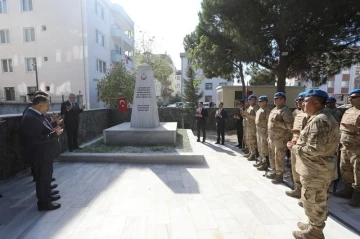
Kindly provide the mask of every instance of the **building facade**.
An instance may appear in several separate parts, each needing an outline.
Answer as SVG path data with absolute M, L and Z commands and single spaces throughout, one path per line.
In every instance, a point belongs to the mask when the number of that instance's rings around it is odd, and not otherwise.
M 195 71 L 196 75 L 196 79 L 201 79 L 201 81 L 198 87 L 199 92 L 203 92 L 203 97 L 198 101 L 207 102 L 212 102 L 216 103 L 217 101 L 217 88 L 223 86 L 231 86 L 233 85 L 233 81 L 229 81 L 225 79 L 217 77 L 214 77 L 210 79 L 205 77 L 202 70 L 200 68 Z M 180 54 L 181 60 L 181 78 L 182 76 L 181 83 L 181 92 L 183 95 L 184 91 L 184 81 L 188 80 L 187 75 L 187 70 L 189 65 L 191 65 L 190 60 L 186 57 L 186 53 L 182 53 Z
M 34 91 L 38 88 L 49 93 L 53 102 L 58 103 L 67 98 L 68 94 L 72 92 L 81 96 L 79 99 L 90 108 L 100 108 L 104 106 L 102 102 L 98 102 L 98 94 L 95 79 L 101 79 L 114 64 L 123 61 L 129 70 L 133 69 L 134 35 L 134 23 L 120 5 L 114 4 L 109 0 L 91 0 L 65 1 L 55 0 L 51 1 L 43 0 L 16 0 L 8 1 L 0 0 L 0 61 L 1 65 L 0 78 L 0 101 L 23 102 L 28 100 L 26 94 Z
M 310 81 L 299 80 L 295 79 L 291 79 L 287 80 L 287 84 L 291 86 L 303 86 L 307 89 L 318 88 L 325 91 L 330 95 L 336 97 L 339 104 L 346 104 L 348 101 L 348 97 L 349 93 L 356 89 L 360 89 L 360 64 L 356 64 L 358 65 L 354 65 L 347 69 L 343 69 L 338 75 L 332 76 L 328 78 L 326 84 L 321 85 L 317 85 Z

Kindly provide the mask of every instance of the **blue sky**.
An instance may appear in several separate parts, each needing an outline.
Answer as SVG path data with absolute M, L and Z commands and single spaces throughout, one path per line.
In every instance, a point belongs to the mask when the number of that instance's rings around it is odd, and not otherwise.
M 184 52 L 183 41 L 185 35 L 190 33 L 194 30 L 198 23 L 198 13 L 201 8 L 201 0 L 114 0 L 112 1 L 121 5 L 122 5 L 125 10 L 135 23 L 135 39 L 141 35 L 138 31 L 146 32 L 146 35 L 150 37 L 155 37 L 154 53 L 163 53 L 167 52 L 171 57 L 177 69 L 181 69 L 180 53 Z

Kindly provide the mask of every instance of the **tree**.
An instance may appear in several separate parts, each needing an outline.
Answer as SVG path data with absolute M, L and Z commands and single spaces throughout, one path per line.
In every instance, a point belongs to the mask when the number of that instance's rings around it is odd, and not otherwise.
M 184 38 L 184 46 L 189 58 L 197 68 L 199 68 L 203 70 L 205 76 L 209 78 L 216 77 L 221 77 L 229 80 L 233 80 L 234 76 L 241 79 L 244 93 L 245 91 L 245 80 L 243 72 L 243 62 L 247 59 L 234 47 L 236 46 L 232 41 L 231 33 L 225 29 L 221 30 L 214 28 L 212 28 L 207 15 L 199 13 L 200 22 L 196 30 Z
M 248 68 L 246 72 L 247 75 L 250 75 L 251 78 L 249 82 L 250 85 L 275 85 L 276 79 L 276 75 L 272 72 L 266 69 L 258 69 L 260 68 L 256 66 L 252 66 Z
M 184 112 L 187 116 L 190 123 L 192 129 L 194 126 L 194 117 L 193 117 L 198 101 L 202 98 L 203 94 L 203 92 L 198 93 L 198 90 L 196 86 L 196 78 L 195 80 L 196 75 L 195 72 L 191 66 L 189 66 L 187 70 L 187 77 L 188 79 L 184 81 L 184 93 L 183 98 L 185 102 L 190 102 L 185 106 L 184 111 Z
M 182 100 L 182 99 L 181 95 L 177 94 L 174 96 L 170 96 L 169 99 L 169 104 L 172 104 L 177 102 L 181 102 Z
M 252 62 L 275 73 L 277 77 L 277 91 L 285 91 L 286 77 L 307 77 L 312 80 L 319 81 L 326 80 L 326 77 L 337 73 L 342 69 L 360 61 L 360 52 L 356 46 L 360 40 L 360 0 L 341 0 L 312 1 L 306 0 L 302 1 L 294 0 L 281 1 L 277 0 L 203 0 L 200 21 L 196 31 L 200 32 L 201 27 L 206 27 L 204 31 L 212 33 L 217 32 L 227 34 L 232 41 L 227 41 L 228 46 L 223 43 L 219 44 L 222 48 L 234 49 L 239 56 L 247 62 Z M 206 24 L 201 23 L 202 19 Z
M 173 63 L 171 58 L 166 54 L 157 54 L 153 53 L 155 41 L 155 37 L 150 37 L 145 34 L 145 32 L 140 31 L 141 37 L 143 37 L 139 40 L 140 44 L 137 48 L 135 52 L 135 57 L 137 66 L 144 63 L 149 64 L 153 71 L 154 78 L 167 87 L 168 82 L 167 81 L 168 77 L 174 72 L 172 67 Z
M 134 93 L 135 85 L 135 74 L 127 70 L 123 62 L 119 62 L 121 63 L 116 64 L 112 69 L 107 72 L 105 77 L 101 79 L 94 79 L 97 83 L 97 89 L 99 93 L 99 99 L 107 104 L 111 107 L 116 106 L 116 99 L 120 97 L 127 97 L 128 102 L 132 102 Z

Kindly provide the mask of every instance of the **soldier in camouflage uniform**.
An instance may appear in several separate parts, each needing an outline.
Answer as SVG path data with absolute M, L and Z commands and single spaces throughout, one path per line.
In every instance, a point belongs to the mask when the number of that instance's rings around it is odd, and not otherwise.
M 244 112 L 246 111 L 249 106 L 249 103 L 247 98 L 243 100 L 244 108 L 245 109 L 241 111 L 241 115 L 243 118 L 243 123 L 242 121 L 243 127 L 243 144 L 244 148 L 242 150 L 246 155 L 249 151 L 248 152 L 247 136 L 247 132 L 246 117 L 244 116 Z
M 269 109 L 267 105 L 268 101 L 268 97 L 264 95 L 263 96 L 259 96 L 258 103 L 258 104 L 260 108 L 256 113 L 255 123 L 256 125 L 256 131 L 257 143 L 259 154 L 259 163 L 253 165 L 258 168 L 257 169 L 261 171 L 266 170 L 268 167 L 268 155 L 267 128 L 267 124 L 269 116 L 271 110 Z
M 301 198 L 305 212 L 309 220 L 308 224 L 299 222 L 298 226 L 302 231 L 294 231 L 293 236 L 298 239 L 320 239 L 325 238 L 323 232 L 328 214 L 327 197 L 328 199 L 328 191 L 331 181 L 337 178 L 336 163 L 335 153 L 340 139 L 340 131 L 336 119 L 325 109 L 325 103 L 328 96 L 326 92 L 315 89 L 306 92 L 304 102 L 304 111 L 309 116 L 305 127 L 301 132 L 297 141 L 289 141 L 287 144 L 288 148 L 296 153 L 296 170 L 300 175 L 301 184 L 302 184 Z
M 250 95 L 248 98 L 249 106 L 246 110 L 246 111 L 243 112 L 246 119 L 246 128 L 247 134 L 246 132 L 247 138 L 246 139 L 249 150 L 249 154 L 245 155 L 248 159 L 250 161 L 254 161 L 256 158 L 256 150 L 257 146 L 255 118 L 256 114 L 256 112 L 259 108 L 259 107 L 256 103 L 257 97 L 254 95 Z
M 360 89 L 355 89 L 350 95 L 349 100 L 353 107 L 345 111 L 340 125 L 341 137 L 340 144 L 341 142 L 341 152 L 340 167 L 342 179 L 345 181 L 345 188 L 341 191 L 334 193 L 334 196 L 345 198 L 351 198 L 349 204 L 350 206 L 355 207 L 360 207 Z
M 292 125 L 293 119 L 291 110 L 285 105 L 286 99 L 285 93 L 281 92 L 277 92 L 274 96 L 274 103 L 276 107 L 272 109 L 270 113 L 267 128 L 268 126 L 268 137 L 269 157 L 270 165 L 272 172 L 266 175 L 267 178 L 272 179 L 272 183 L 277 184 L 283 182 L 283 175 L 285 167 L 285 157 L 287 149 L 286 146 L 287 143 L 290 139 L 291 135 Z
M 341 111 L 336 107 L 336 98 L 332 97 L 331 98 L 330 96 L 326 102 L 326 110 L 327 108 L 337 121 L 339 123 L 341 122 L 342 116 L 343 115 Z
M 298 139 L 301 131 L 305 125 L 307 114 L 303 111 L 302 104 L 304 99 L 305 93 L 306 92 L 301 92 L 296 99 L 296 107 L 297 107 L 293 112 L 293 116 L 294 120 L 292 132 L 293 134 L 291 141 L 292 141 L 296 142 Z M 294 186 L 294 190 L 289 191 L 285 191 L 286 195 L 297 198 L 301 198 L 301 188 L 302 188 L 300 180 L 300 176 L 296 171 L 296 156 L 294 152 L 295 151 L 291 151 L 291 167 L 293 179 Z

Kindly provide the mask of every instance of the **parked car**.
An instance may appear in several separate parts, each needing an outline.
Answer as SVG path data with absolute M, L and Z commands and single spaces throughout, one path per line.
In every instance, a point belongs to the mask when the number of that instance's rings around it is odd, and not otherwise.
M 171 104 L 166 107 L 170 108 L 183 108 L 184 104 L 184 102 L 177 102 L 172 104 Z

